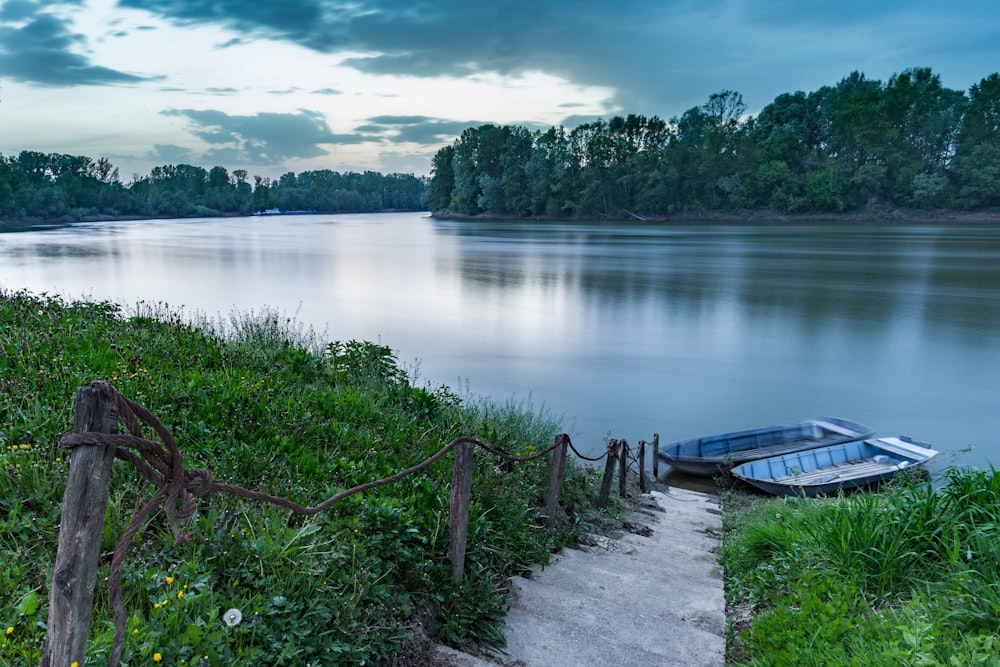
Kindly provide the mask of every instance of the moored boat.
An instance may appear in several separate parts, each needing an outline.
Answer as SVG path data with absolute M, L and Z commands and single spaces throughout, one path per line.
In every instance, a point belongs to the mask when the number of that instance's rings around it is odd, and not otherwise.
M 775 495 L 792 495 L 812 497 L 832 494 L 844 489 L 870 485 L 890 479 L 904 470 L 918 470 L 939 453 L 930 444 L 903 436 L 848 442 L 750 461 L 732 469 L 732 475 L 762 490 Z
M 843 418 L 828 417 L 721 434 L 677 441 L 659 449 L 660 459 L 679 471 L 698 476 L 713 476 L 734 466 L 757 459 L 871 437 L 873 431 L 866 426 Z

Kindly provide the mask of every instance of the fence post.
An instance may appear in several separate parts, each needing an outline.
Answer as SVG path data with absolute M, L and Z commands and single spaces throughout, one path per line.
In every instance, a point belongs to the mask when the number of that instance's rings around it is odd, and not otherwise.
M 463 441 L 456 445 L 454 452 L 454 464 L 450 497 L 450 532 L 449 549 L 450 571 L 453 580 L 460 584 L 464 575 L 464 562 L 466 549 L 473 469 L 474 443 Z
M 49 594 L 49 610 L 45 646 L 39 667 L 64 667 L 75 663 L 84 665 L 88 632 L 93 612 L 93 594 L 96 580 L 105 513 L 115 452 L 114 445 L 80 445 L 70 451 L 70 464 L 61 512 L 57 552 L 52 571 Z M 97 389 L 78 387 L 75 399 L 74 433 L 94 432 L 116 433 L 118 417 L 113 404 Z
M 639 471 L 639 479 L 640 493 L 647 493 L 647 482 L 645 472 L 645 464 L 646 440 L 640 440 L 638 447 Z
M 654 432 L 652 446 L 653 444 L 653 476 L 655 480 L 659 481 L 659 434 Z
M 559 506 L 559 498 L 561 486 L 564 478 L 569 437 L 565 433 L 555 436 L 555 447 L 552 452 L 550 464 L 550 472 L 546 506 L 547 518 L 547 528 L 551 529 L 555 527 Z
M 610 490 L 618 457 L 618 440 L 609 440 L 605 469 L 601 484 L 597 506 L 601 508 L 606 507 L 609 499 Z
M 620 456 L 619 460 L 620 464 L 619 469 L 619 496 L 625 498 L 626 494 L 627 473 L 628 465 L 629 447 L 627 441 L 623 439 L 619 442 L 621 443 Z

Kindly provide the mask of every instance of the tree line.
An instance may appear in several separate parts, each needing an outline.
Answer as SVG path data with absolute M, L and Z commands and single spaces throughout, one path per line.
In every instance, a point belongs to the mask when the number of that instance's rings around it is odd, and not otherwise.
M 930 68 L 911 68 L 882 83 L 855 71 L 838 83 L 807 93 L 799 91 L 780 95 L 755 116 L 748 116 L 741 94 L 727 90 L 711 95 L 707 102 L 667 121 L 633 114 L 581 125 L 569 131 L 562 127 L 532 132 L 523 127 L 487 124 L 466 129 L 454 143 L 437 151 L 425 200 L 431 210 L 473 215 L 486 213 L 515 216 L 590 217 L 675 214 L 684 212 L 765 209 L 787 212 L 843 212 L 884 207 L 977 209 L 1000 206 L 1000 76 L 994 73 L 964 92 L 945 88 Z
M 219 165 L 208 170 L 187 164 L 158 166 L 145 177 L 136 176 L 130 184 L 121 183 L 117 169 L 107 159 L 28 151 L 23 151 L 16 156 L 0 156 L 0 220 L 75 220 L 96 216 L 145 217 L 173 217 L 245 215 L 273 209 L 327 212 L 368 212 L 386 210 L 420 210 L 426 181 L 411 174 L 343 173 L 327 170 L 308 171 L 297 174 L 289 172 L 275 180 L 258 176 L 249 179 L 247 170 L 237 169 L 231 172 Z

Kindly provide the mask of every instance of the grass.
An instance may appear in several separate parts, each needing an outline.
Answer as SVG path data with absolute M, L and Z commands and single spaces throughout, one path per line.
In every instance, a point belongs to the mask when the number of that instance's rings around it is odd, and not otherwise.
M 729 664 L 750 666 L 781 665 L 933 666 L 1000 665 L 1000 477 L 992 471 L 965 471 L 949 469 L 939 490 L 926 481 L 910 480 L 877 493 L 857 493 L 829 499 L 762 499 L 732 490 L 723 493 L 725 537 L 720 559 L 724 567 L 730 632 L 728 640 Z
M 338 491 L 388 475 L 423 460 L 458 435 L 478 437 L 513 452 L 527 453 L 550 445 L 560 424 L 529 405 L 464 399 L 446 387 L 417 386 L 387 347 L 356 341 L 324 342 L 293 320 L 267 310 L 194 325 L 163 304 L 139 304 L 128 312 L 113 303 L 66 302 L 57 297 L 0 290 L 0 591 L 0 665 L 36 665 L 41 657 L 48 589 L 68 460 L 58 440 L 72 430 L 74 388 L 102 378 L 157 415 L 178 441 L 187 467 L 207 467 L 216 478 L 312 504 Z M 541 514 L 547 477 L 546 460 L 503 467 L 488 455 L 477 456 L 464 582 L 452 583 L 447 559 L 450 456 L 419 474 L 343 501 L 324 514 L 308 518 L 231 497 L 207 496 L 186 529 L 195 539 L 177 545 L 162 520 L 152 520 L 136 538 L 125 565 L 124 596 L 130 619 L 122 665 L 323 665 L 396 664 L 414 638 L 424 635 L 455 646 L 503 647 L 497 627 L 504 614 L 504 581 L 573 537 L 597 493 L 591 476 L 571 465 L 563 493 L 565 519 L 555 531 L 546 531 Z M 116 462 L 103 544 L 110 551 L 136 506 L 149 496 L 134 470 Z M 102 561 L 87 659 L 98 664 L 106 660 L 114 633 L 105 589 L 108 563 Z

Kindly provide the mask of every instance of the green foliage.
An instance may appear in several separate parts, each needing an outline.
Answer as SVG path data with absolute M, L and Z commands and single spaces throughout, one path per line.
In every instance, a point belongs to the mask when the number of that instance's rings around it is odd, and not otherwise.
M 1000 644 L 1000 588 L 995 580 L 1000 563 L 1000 478 L 991 471 L 948 470 L 939 490 L 927 482 L 908 481 L 876 493 L 863 492 L 829 499 L 785 499 L 748 502 L 735 490 L 724 494 L 725 537 L 721 557 L 725 570 L 727 600 L 731 610 L 744 610 L 745 622 L 734 625 L 730 635 L 730 653 L 733 664 L 762 665 L 998 665 L 995 648 Z
M 161 304 L 139 304 L 127 315 L 116 304 L 76 302 L 0 290 L 0 585 L 7 594 L 0 603 L 0 663 L 20 666 L 38 664 L 47 614 L 48 569 L 54 558 L 67 461 L 58 439 L 72 430 L 73 389 L 96 379 L 105 379 L 158 416 L 179 442 L 187 467 L 206 467 L 219 480 L 265 491 L 309 505 L 342 490 L 387 476 L 422 461 L 458 435 L 481 437 L 516 454 L 537 451 L 551 444 L 559 422 L 528 405 L 468 399 L 468 407 L 450 389 L 415 385 L 388 347 L 353 340 L 325 345 L 293 320 L 268 310 L 192 325 Z M 154 518 L 137 537 L 126 560 L 123 592 L 130 618 L 123 664 L 148 664 L 158 652 L 164 664 L 249 665 L 357 664 L 389 661 L 420 628 L 454 645 L 501 642 L 496 626 L 504 611 L 503 582 L 572 536 L 575 516 L 594 496 L 573 470 L 567 477 L 567 520 L 554 533 L 543 529 L 540 514 L 546 479 L 546 460 L 507 466 L 480 452 L 476 459 L 465 581 L 453 584 L 447 563 L 450 456 L 418 474 L 347 499 L 311 519 L 229 496 L 213 495 L 199 500 L 199 514 L 184 528 L 194 539 L 175 545 L 168 529 Z M 150 494 L 135 471 L 119 461 L 114 469 L 103 547 L 111 550 L 136 505 Z M 106 593 L 99 584 L 88 660 L 106 660 L 113 634 Z M 240 623 L 226 623 L 231 609 L 240 610 Z M 108 577 L 104 561 L 98 580 Z
M 231 172 L 218 165 L 210 169 L 185 164 L 156 166 L 148 175 L 125 185 L 119 181 L 118 172 L 105 157 L 94 161 L 88 157 L 23 151 L 16 157 L 0 158 L 0 219 L 9 221 L 26 220 L 71 220 L 94 215 L 181 217 L 208 217 L 229 214 L 245 215 L 272 208 L 329 212 L 365 212 L 385 210 L 421 210 L 425 181 L 410 174 L 344 173 L 322 170 L 286 175 L 274 183 L 268 178 L 256 177 L 252 186 L 244 169 Z
M 727 90 L 712 94 L 706 102 L 669 121 L 630 114 L 580 125 L 567 133 L 562 127 L 531 133 L 522 127 L 488 125 L 467 129 L 453 145 L 442 148 L 435 157 L 428 202 L 434 210 L 470 214 L 488 213 L 517 216 L 632 217 L 636 211 L 654 216 L 689 211 L 770 208 L 784 211 L 841 213 L 866 207 L 905 206 L 930 209 L 949 207 L 973 208 L 998 206 L 1000 167 L 1000 75 L 992 74 L 968 92 L 946 89 L 930 68 L 911 68 L 893 75 L 886 84 L 855 71 L 833 86 L 782 94 L 751 118 L 739 93 Z

